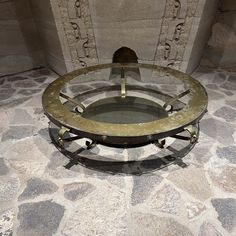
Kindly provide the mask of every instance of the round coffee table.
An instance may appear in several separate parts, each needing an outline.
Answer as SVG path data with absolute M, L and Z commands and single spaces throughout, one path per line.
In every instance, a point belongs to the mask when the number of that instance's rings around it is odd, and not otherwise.
M 51 123 L 50 135 L 55 145 L 60 149 L 65 149 L 69 142 L 73 142 L 79 139 L 86 139 L 85 143 L 88 149 L 90 149 L 98 144 L 122 148 L 126 148 L 150 144 L 154 144 L 159 148 L 165 148 L 166 138 L 170 137 L 187 141 L 193 146 L 197 141 L 199 133 L 199 129 L 198 122 L 207 110 L 207 94 L 203 86 L 189 75 L 173 69 L 147 64 L 123 64 L 115 63 L 113 64 L 104 64 L 92 66 L 74 71 L 58 78 L 47 87 L 43 95 L 42 101 L 44 110 Z M 185 132 L 185 135 L 179 135 Z

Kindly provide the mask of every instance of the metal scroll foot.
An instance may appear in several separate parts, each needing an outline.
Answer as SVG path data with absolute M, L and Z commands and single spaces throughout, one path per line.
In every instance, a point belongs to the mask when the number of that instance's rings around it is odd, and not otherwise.
M 58 140 L 57 140 L 60 146 L 63 147 L 64 147 L 64 137 L 65 133 L 71 131 L 69 129 L 63 126 L 62 126 L 58 133 Z
M 190 125 L 184 128 L 184 130 L 186 130 L 190 135 L 190 143 L 193 144 L 196 142 L 197 142 L 198 137 L 197 134 L 196 129 L 192 126 L 194 125 Z
M 159 148 L 163 149 L 166 142 L 165 139 L 160 141 L 158 140 L 153 143 Z
M 93 148 L 97 145 L 97 142 L 95 141 L 89 142 L 91 141 L 86 141 L 85 143 L 87 147 L 87 150 L 89 150 Z

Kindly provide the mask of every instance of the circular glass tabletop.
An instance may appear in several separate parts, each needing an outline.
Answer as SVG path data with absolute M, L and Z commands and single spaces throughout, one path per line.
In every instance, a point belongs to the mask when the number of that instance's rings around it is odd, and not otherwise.
M 130 124 L 150 122 L 156 120 L 167 117 L 168 114 L 164 108 L 160 105 L 147 99 L 136 97 L 129 96 L 124 98 L 120 97 L 112 97 L 99 100 L 86 107 L 86 109 L 82 112 L 81 117 L 99 122 L 113 123 L 116 124 Z

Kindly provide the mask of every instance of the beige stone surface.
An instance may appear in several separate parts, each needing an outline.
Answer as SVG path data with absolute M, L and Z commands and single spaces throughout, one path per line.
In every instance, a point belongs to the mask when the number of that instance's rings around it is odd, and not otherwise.
M 192 232 L 186 227 L 185 226 L 180 224 L 172 218 L 160 217 L 153 215 L 149 214 L 135 213 L 136 212 L 132 213 L 131 224 L 132 226 L 130 235 L 135 236 L 141 236 L 145 235 L 154 236 L 158 235 L 167 236 L 174 236 L 178 235 L 185 236 L 193 236 Z
M 214 15 L 216 0 L 209 1 L 203 0 L 178 0 L 174 1 L 170 0 L 126 1 L 102 1 L 89 0 L 79 1 L 71 0 L 69 1 L 61 0 L 51 1 L 51 4 L 63 57 L 63 60 L 52 52 L 50 59 L 56 63 L 64 60 L 67 71 L 99 63 L 108 63 L 112 61 L 112 57 L 115 51 L 123 46 L 134 49 L 138 56 L 139 62 L 150 63 L 173 67 L 190 73 L 193 69 L 197 67 L 205 44 L 208 37 L 207 31 L 209 31 Z M 45 19 L 49 18 L 47 10 Z M 56 42 L 55 47 L 59 48 Z M 40 7 L 39 12 L 43 10 Z
M 205 44 L 209 36 L 209 32 L 217 5 L 217 0 L 171 0 L 123 1 L 105 1 L 85 0 L 81 1 L 71 0 L 44 0 L 40 1 L 34 0 L 1 1 L 0 18 L 0 49 L 1 75 L 15 72 L 47 64 L 59 74 L 79 68 L 100 63 L 107 63 L 112 61 L 112 57 L 115 51 L 123 46 L 129 47 L 137 53 L 139 62 L 152 63 L 175 68 L 190 73 L 198 66 Z M 219 23 L 229 25 L 235 30 L 236 25 L 230 25 L 235 19 L 234 13 L 230 12 L 235 3 L 228 0 L 220 7 L 224 12 Z M 220 57 L 223 64 L 231 64 L 234 53 L 228 50 L 224 53 L 214 52 L 212 57 Z
M 98 64 L 98 60 L 97 55 L 96 46 L 90 12 L 88 0 L 82 1 L 77 1 L 71 0 L 69 1 L 60 0 L 56 1 L 51 1 L 51 4 L 55 20 L 61 46 L 67 71 L 70 71 L 90 65 Z
M 10 74 L 26 70 L 45 65 L 43 53 L 35 24 L 33 19 L 28 0 L 17 0 L 13 1 L 1 1 L 0 4 L 0 45 L 0 75 Z
M 63 45 L 59 38 L 58 34 L 58 29 L 56 25 L 55 19 L 55 15 L 53 14 L 52 7 L 50 1 L 44 0 L 39 1 L 35 0 L 30 0 L 35 22 L 41 39 L 46 61 L 49 66 L 59 74 L 63 74 L 67 71 L 66 64 L 63 53 L 62 48 Z
M 89 0 L 90 8 L 93 16 L 93 20 L 95 24 L 120 22 L 133 21 L 145 20 L 156 19 L 161 19 L 164 14 L 166 1 L 164 0 L 152 1 L 154 0 L 146 0 L 145 3 L 141 0 L 120 1 L 112 0 L 109 1 L 103 0 L 98 1 L 94 0 Z
M 221 0 L 220 6 L 223 11 L 231 11 L 236 10 L 236 1 L 234 0 Z
M 0 83 L 0 185 L 0 235 L 44 236 L 48 235 L 65 236 L 82 235 L 121 236 L 160 236 L 236 236 L 236 226 L 235 149 L 236 138 L 235 121 L 221 119 L 216 111 L 226 106 L 232 109 L 223 110 L 225 117 L 230 117 L 236 106 L 236 94 L 233 86 L 236 73 L 200 67 L 194 74 L 195 78 L 203 84 L 210 95 L 208 113 L 200 123 L 200 136 L 198 144 L 181 160 L 186 164 L 185 168 L 178 163 L 171 165 L 163 165 L 161 171 L 155 163 L 163 150 L 159 152 L 156 146 L 152 144 L 136 148 L 123 149 L 106 147 L 98 144 L 94 149 L 81 151 L 78 156 L 99 160 L 96 164 L 89 166 L 83 160 L 66 169 L 70 160 L 56 149 L 52 144 L 48 132 L 48 119 L 44 114 L 41 105 L 41 96 L 46 86 L 57 78 L 56 74 L 46 69 L 40 69 L 1 78 Z M 92 84 L 82 87 L 75 83 L 70 86 L 75 92 L 96 85 L 103 86 L 109 82 L 95 82 L 101 79 L 100 74 L 91 73 Z M 123 165 L 113 164 L 106 166 L 100 160 L 106 160 L 109 156 L 109 160 L 146 160 L 148 164 L 143 161 Z M 177 149 L 189 144 L 185 140 L 178 140 L 173 146 Z M 162 88 L 168 84 L 161 82 Z M 27 89 L 21 86 L 30 85 Z M 80 139 L 82 146 L 85 142 Z M 86 82 L 88 77 L 83 77 Z
M 98 57 L 102 60 L 107 59 L 111 61 L 114 53 L 116 50 L 123 46 L 128 47 L 135 51 L 140 61 L 141 60 L 153 61 L 155 54 L 156 46 L 158 41 L 158 37 L 156 36 L 160 34 L 161 20 L 145 20 L 122 22 L 117 22 L 101 24 L 97 23 L 94 29 L 96 40 L 96 45 L 98 52 Z
M 168 179 L 172 181 L 177 186 L 181 189 L 187 192 L 195 198 L 203 201 L 208 199 L 212 195 L 212 191 L 211 186 L 207 179 L 203 170 L 199 168 L 194 168 L 196 167 L 192 166 L 185 169 L 180 169 L 169 174 Z
M 231 47 L 236 47 L 236 35 L 232 28 L 229 26 L 225 24 L 220 23 L 216 23 L 212 28 L 212 34 L 210 39 L 209 40 L 208 44 L 209 46 L 218 48 L 218 50 L 231 49 L 233 48 Z
M 189 39 L 188 43 L 187 50 L 185 50 L 185 56 L 184 61 L 186 61 L 186 69 L 187 73 L 191 73 L 198 66 L 202 56 L 205 45 L 210 36 L 210 31 L 216 15 L 217 5 L 218 7 L 218 1 L 205 1 L 205 5 L 203 7 L 204 1 L 200 0 L 199 2 L 198 11 L 200 14 L 198 18 L 197 16 L 194 20 L 190 35 L 189 34 Z
M 236 190 L 236 168 L 232 167 L 228 167 L 223 170 L 222 171 L 220 174 L 216 173 L 211 173 L 211 177 L 216 186 L 223 190 L 227 191 L 228 192 L 235 192 Z
M 231 70 L 235 70 L 236 60 L 235 54 L 236 52 L 236 15 L 235 11 L 236 7 L 236 2 L 231 0 L 224 1 L 220 1 L 217 17 L 214 25 L 212 28 L 211 36 L 205 49 L 204 56 L 202 60 L 202 64 L 213 67 L 216 66 L 224 68 L 227 68 Z

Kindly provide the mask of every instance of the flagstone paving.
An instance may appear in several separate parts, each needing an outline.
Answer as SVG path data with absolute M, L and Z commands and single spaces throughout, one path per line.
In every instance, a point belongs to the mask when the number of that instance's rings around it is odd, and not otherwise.
M 87 168 L 79 164 L 67 169 L 63 166 L 68 165 L 68 159 L 59 152 L 51 143 L 48 133 L 48 120 L 42 111 L 41 96 L 44 88 L 58 76 L 50 70 L 43 68 L 11 76 L 0 77 L 0 236 L 47 236 L 51 235 L 76 236 L 94 235 L 109 236 L 147 236 L 157 235 L 166 236 L 236 236 L 236 230 L 236 73 L 216 69 L 200 68 L 193 73 L 193 77 L 200 81 L 205 87 L 209 96 L 208 112 L 200 123 L 200 134 L 199 141 L 191 152 L 183 159 L 185 168 L 174 164 L 163 169 L 141 174 L 139 165 L 132 167 L 137 169 L 137 175 L 133 175 L 110 173 Z M 93 155 L 107 155 L 107 158 L 116 159 L 120 158 L 138 160 L 155 157 L 155 147 L 146 148 L 118 149 L 99 146 L 93 150 Z M 129 167 L 127 164 L 122 171 L 126 174 Z M 75 85 L 71 90 L 81 89 L 79 85 Z

